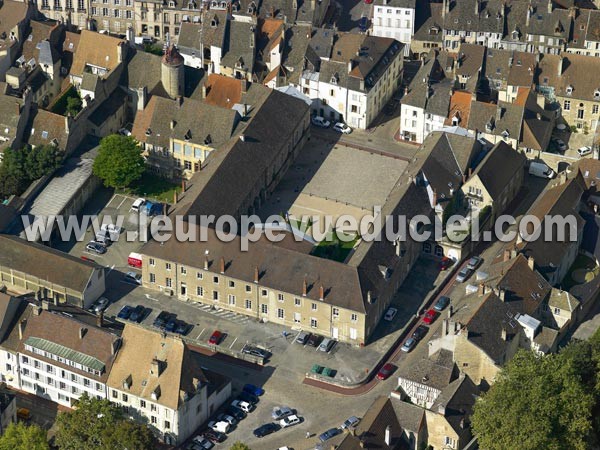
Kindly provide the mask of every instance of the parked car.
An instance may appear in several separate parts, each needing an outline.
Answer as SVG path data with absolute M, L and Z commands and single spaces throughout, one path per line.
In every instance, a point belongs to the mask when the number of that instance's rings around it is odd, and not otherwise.
M 457 274 L 456 279 L 457 282 L 462 283 L 466 281 L 471 275 L 473 271 L 467 267 L 465 267 Z
M 475 256 L 470 258 L 467 264 L 467 268 L 473 271 L 481 264 L 482 260 L 482 258 L 478 256 Z
M 378 380 L 385 380 L 390 376 L 394 369 L 393 365 L 389 363 L 386 363 L 378 372 L 376 376 Z
M 259 397 L 263 395 L 265 390 L 257 386 L 250 384 L 246 384 L 243 388 L 242 390 L 248 393 Z
M 397 313 L 397 309 L 392 307 L 390 308 L 389 308 L 385 314 L 384 319 L 387 321 L 392 321 L 396 315 Z
M 143 198 L 137 198 L 132 204 L 131 208 L 130 208 L 132 211 L 139 212 L 142 206 L 145 204 L 146 200 Z
M 373 0 L 364 0 L 365 4 L 372 4 L 373 2 Z
M 176 329 L 175 327 L 174 333 L 182 335 L 184 335 L 188 333 L 190 327 L 187 323 L 182 321 L 178 321 L 177 324 Z
M 588 155 L 592 153 L 592 148 L 589 146 L 583 146 L 585 147 L 580 147 L 577 151 L 580 157 Z
M 203 437 L 213 442 L 214 443 L 220 443 L 226 440 L 227 437 L 225 433 L 222 433 L 214 430 L 208 429 L 210 430 L 207 430 L 202 433 Z
M 137 305 L 133 310 L 129 318 L 132 321 L 139 323 L 141 323 L 146 313 L 146 309 L 145 307 L 141 305 Z
M 411 337 L 417 341 L 420 341 L 427 333 L 429 329 L 425 326 L 423 325 L 419 325 L 415 330 L 413 333 Z
M 452 266 L 453 264 L 454 266 L 455 261 L 454 259 L 447 257 L 443 257 L 439 263 L 438 266 L 440 271 L 446 270 Z
M 311 120 L 312 124 L 319 127 L 324 128 L 329 128 L 329 127 L 331 123 L 323 117 L 321 116 L 313 116 Z
M 259 398 L 255 395 L 252 394 L 244 391 L 239 394 L 237 398 L 241 400 L 246 401 L 255 405 L 259 402 Z
M 311 333 L 305 331 L 301 331 L 296 338 L 296 342 L 300 344 L 305 345 L 311 335 Z
M 563 152 L 567 150 L 567 146 L 563 140 L 561 139 L 555 139 L 554 142 L 559 151 Z
M 245 412 L 238 408 L 234 407 L 230 405 L 226 410 L 225 413 L 235 418 L 238 422 L 246 418 L 248 416 Z
M 140 285 L 142 284 L 142 275 L 138 273 L 134 272 L 127 272 L 124 277 L 124 281 L 131 284 Z
M 333 130 L 343 134 L 349 134 L 352 132 L 352 128 L 345 124 L 341 122 L 337 122 L 333 127 Z
M 360 421 L 359 417 L 354 416 L 351 416 L 339 427 L 343 430 L 348 428 L 349 429 L 355 427 Z
M 245 345 L 242 350 L 242 353 L 251 355 L 265 359 L 269 357 L 271 353 L 266 350 L 253 346 L 249 345 Z
M 398 103 L 393 100 L 389 102 L 388 102 L 385 107 L 384 110 L 384 114 L 390 116 L 392 116 L 394 113 L 398 104 Z
M 130 316 L 134 309 L 130 305 L 126 305 L 121 308 L 121 309 L 117 315 L 117 319 L 118 318 L 126 320 L 129 319 Z
M 178 320 L 175 318 L 173 317 L 169 320 L 168 320 L 164 328 L 165 331 L 172 333 L 174 333 L 178 325 Z
M 324 442 L 333 437 L 337 435 L 342 433 L 342 430 L 339 428 L 332 428 L 322 433 L 319 437 L 320 442 Z
M 423 319 L 423 322 L 428 325 L 431 325 L 435 320 L 436 319 L 438 314 L 434 309 L 431 309 L 427 311 Z
M 280 420 L 293 414 L 294 414 L 293 410 L 290 408 L 286 406 L 282 406 L 280 407 L 275 407 L 272 412 L 272 418 L 275 420 Z
M 257 428 L 253 431 L 254 436 L 258 438 L 261 438 L 270 434 L 271 434 L 276 431 L 281 427 L 277 424 L 273 423 L 266 423 L 268 424 L 264 424 Z
M 450 302 L 450 298 L 446 296 L 441 296 L 435 304 L 434 309 L 439 312 L 443 311 L 449 304 Z
M 101 313 L 100 312 L 105 310 L 108 306 L 110 302 L 109 301 L 106 297 L 100 297 L 94 304 L 92 307 L 92 311 L 97 314 Z
M 411 351 L 416 346 L 417 342 L 418 341 L 411 337 L 407 339 L 401 347 L 401 349 L 402 351 L 407 353 Z
M 360 18 L 359 23 L 359 30 L 362 32 L 366 32 L 368 29 L 368 17 L 364 16 Z
M 280 420 L 280 426 L 283 428 L 291 427 L 292 426 L 300 423 L 301 421 L 300 417 L 296 415 L 291 415 L 287 417 Z
M 210 337 L 208 341 L 209 344 L 214 345 L 219 345 L 223 335 L 222 334 L 219 330 L 215 330 Z
M 311 334 L 308 339 L 307 344 L 312 347 L 318 347 L 322 339 L 322 337 L 316 334 Z
M 165 311 L 161 311 L 158 315 L 153 322 L 153 326 L 157 328 L 162 329 L 170 318 L 171 314 Z
M 245 412 L 245 413 L 249 413 L 253 410 L 253 406 L 251 403 L 240 400 L 234 400 L 230 405 L 241 410 Z
M 105 246 L 108 246 L 112 244 L 112 239 L 109 231 L 107 230 L 101 230 L 97 232 L 96 232 L 95 236 L 94 241 L 99 243 Z
M 105 254 L 107 250 L 106 247 L 99 243 L 94 241 L 90 241 L 86 246 L 86 250 L 90 252 L 95 253 L 100 255 Z
M 205 438 L 201 436 L 197 436 L 193 438 L 193 443 L 197 445 L 200 449 L 205 450 L 210 450 L 214 445 L 214 443 L 208 439 Z
M 319 346 L 319 351 L 325 352 L 329 352 L 333 347 L 334 346 L 336 341 L 332 339 L 328 338 L 325 338 L 321 343 Z
M 208 427 L 213 430 L 216 431 L 223 433 L 227 433 L 230 431 L 231 427 L 230 423 L 229 423 L 225 421 L 212 421 L 208 423 Z
M 119 129 L 118 133 L 124 136 L 131 136 L 131 131 L 126 128 L 122 128 L 120 129 Z
M 217 421 L 224 421 L 228 423 L 232 426 L 236 425 L 238 421 L 237 422 L 236 418 L 230 415 L 225 413 L 222 413 L 217 416 Z

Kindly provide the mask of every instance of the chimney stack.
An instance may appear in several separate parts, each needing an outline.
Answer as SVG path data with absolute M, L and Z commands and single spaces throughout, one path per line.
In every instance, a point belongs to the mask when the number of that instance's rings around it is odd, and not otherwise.
M 507 341 L 507 331 L 505 327 L 503 326 L 501 330 L 501 338 L 503 341 Z
M 205 255 L 204 266 L 204 270 L 208 270 L 209 266 L 209 264 L 208 255 Z
M 303 280 L 302 295 L 304 297 L 306 297 L 307 293 L 307 283 L 306 279 Z
M 19 341 L 23 339 L 24 327 L 26 322 L 25 320 L 21 320 L 18 324 Z
M 181 188 L 183 194 L 186 190 L 186 180 L 184 179 L 182 179 L 181 184 Z
M 433 207 L 437 206 L 437 193 L 436 189 L 433 189 L 432 199 L 432 203 Z
M 65 132 L 67 134 L 69 134 L 71 121 L 72 119 L 70 115 L 70 113 L 69 113 L 65 116 L 64 120 Z
M 530 256 L 528 259 L 528 265 L 531 270 L 534 270 L 535 268 L 535 261 L 533 256 Z
M 104 324 L 104 311 L 100 311 L 97 317 L 97 322 L 96 324 L 98 328 L 102 328 Z
M 80 327 L 79 330 L 79 339 L 83 339 L 83 338 L 87 332 L 87 329 L 84 327 Z
M 499 288 L 499 291 L 498 296 L 500 300 L 504 302 L 505 300 L 506 290 L 503 288 Z
M 258 283 L 259 279 L 259 270 L 258 266 L 255 266 L 254 271 L 254 283 Z
M 388 425 L 385 430 L 385 444 L 389 447 L 390 447 L 392 443 L 392 438 L 391 427 L 392 426 Z
M 324 290 L 323 285 L 320 285 L 319 290 L 319 300 L 323 301 L 324 299 Z
M 531 5 L 528 8 L 526 18 L 526 27 L 528 27 L 530 22 L 530 19 L 533 13 L 533 9 Z
M 478 288 L 478 295 L 481 296 L 485 295 L 486 289 L 485 284 L 483 283 L 479 283 Z
M 223 274 L 225 273 L 225 261 L 223 257 L 221 257 L 220 260 L 220 273 Z
M 549 14 L 551 14 L 553 10 L 553 7 L 552 0 L 549 0 L 548 2 L 548 6 L 547 10 Z
M 173 204 L 177 204 L 178 198 L 177 191 L 174 191 L 173 196 L 174 194 L 173 200 Z
M 203 84 L 201 88 L 201 93 L 202 99 L 205 99 L 207 95 L 207 89 L 206 84 Z
M 21 106 L 19 102 L 15 102 L 16 108 L 16 115 L 19 116 L 21 112 Z
M 371 304 L 373 303 L 371 291 L 369 290 L 367 293 L 367 301 L 370 305 Z
M 446 336 L 448 333 L 448 319 L 444 319 L 442 322 L 442 336 Z
M 161 370 L 161 362 L 156 358 L 154 358 L 151 363 L 150 374 L 156 377 L 160 376 Z
M 510 260 L 511 258 L 511 253 L 510 249 L 505 249 L 503 253 L 503 261 L 505 262 Z
M 171 120 L 170 123 L 170 129 L 172 130 L 174 129 L 176 125 L 176 121 L 175 120 Z
M 562 76 L 564 62 L 564 58 L 562 56 L 560 57 L 559 57 L 557 66 L 558 76 Z

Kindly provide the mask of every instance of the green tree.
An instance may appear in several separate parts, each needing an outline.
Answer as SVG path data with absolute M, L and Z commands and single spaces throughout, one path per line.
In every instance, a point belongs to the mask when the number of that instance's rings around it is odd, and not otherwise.
M 26 163 L 25 161 L 26 172 L 31 180 L 35 180 L 51 173 L 55 170 L 60 167 L 64 157 L 64 153 L 54 145 L 43 145 L 27 150 L 23 150 L 26 156 Z
M 117 448 L 126 448 L 130 450 L 150 450 L 156 447 L 154 437 L 150 429 L 143 425 L 126 419 L 121 408 L 105 399 L 101 400 L 84 395 L 78 401 L 73 411 L 60 413 L 57 419 L 56 445 L 62 450 L 109 450 Z
M 27 426 L 21 422 L 17 423 L 11 423 L 0 437 L 0 450 L 48 450 L 49 446 L 47 440 L 47 435 L 46 431 L 36 425 Z
M 251 450 L 249 446 L 243 443 L 238 441 L 239 442 L 235 442 L 230 448 L 230 450 Z
M 93 169 L 93 173 L 103 180 L 105 187 L 123 188 L 138 180 L 142 175 L 144 171 L 144 161 L 141 154 L 141 150 L 133 138 L 116 134 L 105 137 L 101 140 L 99 152 L 94 162 Z
M 6 148 L 3 152 L 3 160 L 0 166 L 0 197 L 4 198 L 22 193 L 25 189 L 30 181 L 26 171 L 26 153 L 22 150 L 14 150 L 10 148 Z
M 70 116 L 74 117 L 81 111 L 82 107 L 82 101 L 80 97 L 78 96 L 72 96 L 67 99 L 66 113 L 72 115 Z
M 589 387 L 596 375 L 589 370 L 591 366 L 588 362 L 592 352 L 583 348 L 586 344 L 573 344 L 557 355 L 538 356 L 531 352 L 521 351 L 508 363 L 488 392 L 476 403 L 472 420 L 473 429 L 478 438 L 480 447 L 489 450 L 501 450 L 517 448 L 521 450 L 553 449 L 560 450 L 564 449 L 581 450 L 589 449 L 589 441 L 595 439 L 592 417 L 593 411 L 598 402 L 597 393 Z

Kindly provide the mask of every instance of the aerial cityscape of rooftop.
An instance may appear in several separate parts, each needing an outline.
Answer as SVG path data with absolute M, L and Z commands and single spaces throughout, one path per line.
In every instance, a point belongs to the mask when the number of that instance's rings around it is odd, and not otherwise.
M 600 450 L 600 0 L 0 0 L 0 450 L 546 450 Z

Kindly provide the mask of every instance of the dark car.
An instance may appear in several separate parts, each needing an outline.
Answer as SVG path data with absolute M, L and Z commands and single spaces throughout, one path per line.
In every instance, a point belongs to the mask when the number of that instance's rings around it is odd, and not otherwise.
M 446 296 L 441 296 L 435 304 L 433 309 L 439 312 L 443 311 L 449 304 L 450 302 L 450 298 Z
M 171 314 L 167 312 L 163 311 L 161 311 L 156 318 L 153 323 L 153 326 L 158 328 L 162 328 L 164 327 L 171 316 Z
M 182 321 L 179 321 L 174 331 L 176 333 L 182 335 L 186 335 L 189 330 L 189 325 L 186 323 Z
M 202 434 L 204 438 L 208 439 L 209 440 L 214 443 L 218 443 L 222 442 L 227 438 L 227 434 L 214 430 L 209 430 L 211 429 L 207 430 Z
M 178 323 L 178 322 L 175 318 L 171 318 L 166 324 L 165 327 L 165 331 L 170 332 L 174 332 L 177 327 Z
M 100 255 L 105 254 L 107 250 L 106 247 L 100 244 L 93 241 L 90 241 L 86 246 L 86 250 L 89 252 L 95 253 Z
M 364 16 L 359 20 L 359 27 L 360 31 L 365 32 L 367 31 L 368 27 L 368 18 Z
M 260 438 L 261 438 L 270 434 L 276 431 L 280 428 L 277 424 L 273 423 L 268 423 L 256 428 L 253 432 L 254 436 Z
M 251 355 L 265 359 L 269 357 L 271 353 L 266 350 L 256 347 L 249 345 L 245 345 L 242 350 L 242 353 Z
M 263 395 L 265 391 L 261 388 L 257 386 L 251 384 L 247 384 L 243 387 L 243 391 L 251 394 L 257 396 L 261 396 Z
M 318 347 L 323 338 L 320 336 L 315 334 L 311 334 L 308 339 L 307 344 L 312 347 Z
M 337 435 L 342 433 L 342 430 L 339 428 L 331 428 L 319 436 L 319 441 L 324 442 L 333 437 Z
M 133 310 L 130 315 L 129 320 L 139 323 L 142 321 L 145 315 L 146 311 L 145 307 L 141 305 L 137 305 Z
M 236 420 L 240 421 L 244 419 L 247 415 L 245 412 L 240 409 L 233 406 L 229 406 L 226 410 L 226 413 L 234 417 Z
M 391 101 L 387 103 L 384 109 L 384 113 L 389 116 L 393 115 L 396 109 L 397 104 L 395 101 Z
M 393 365 L 389 363 L 387 363 L 380 369 L 376 376 L 378 380 L 385 380 L 390 376 L 394 369 Z
M 117 319 L 118 318 L 126 320 L 129 319 L 130 316 L 134 309 L 130 305 L 126 305 L 121 308 L 121 309 L 117 315 Z
M 446 270 L 452 266 L 455 262 L 454 259 L 447 257 L 443 257 L 438 266 L 440 271 Z
M 426 335 L 428 331 L 428 327 L 427 327 L 423 325 L 419 325 L 415 330 L 411 336 L 414 340 L 419 341 Z
M 238 399 L 255 405 L 259 402 L 259 398 L 255 395 L 252 394 L 248 392 L 241 392 L 237 397 Z

